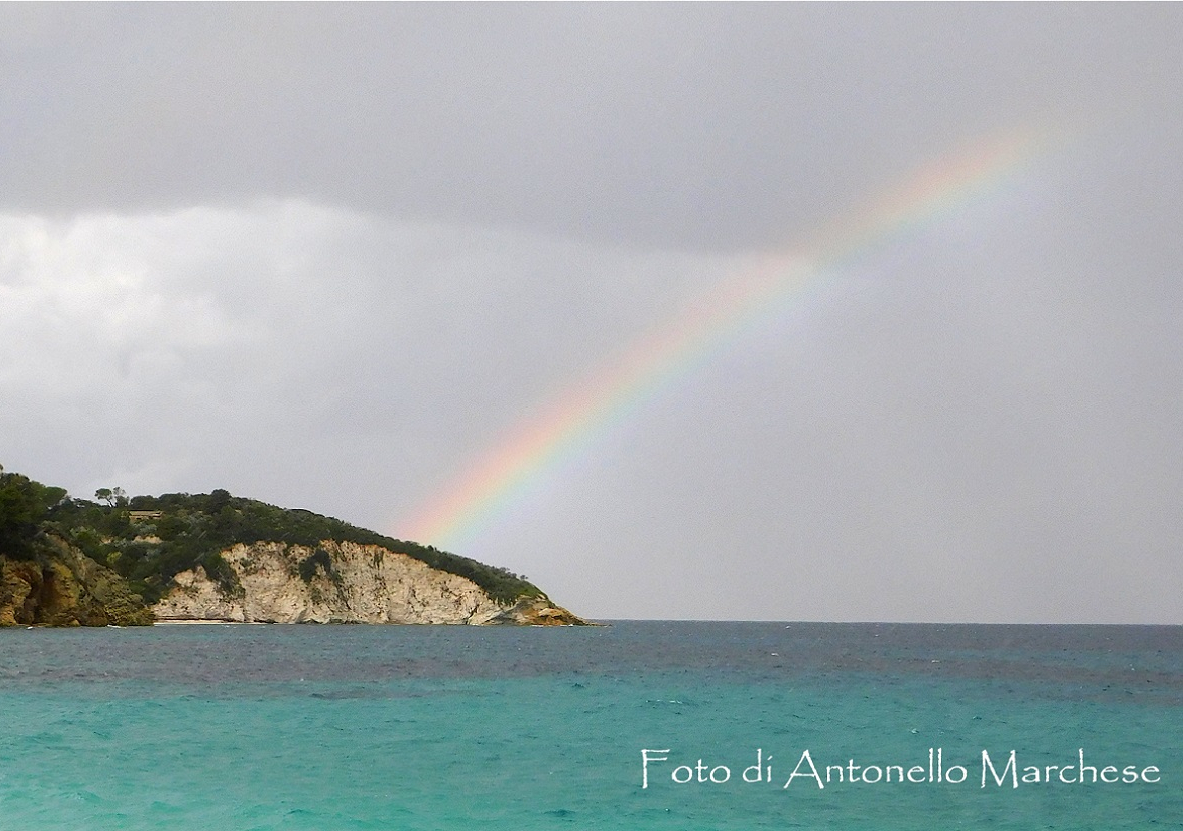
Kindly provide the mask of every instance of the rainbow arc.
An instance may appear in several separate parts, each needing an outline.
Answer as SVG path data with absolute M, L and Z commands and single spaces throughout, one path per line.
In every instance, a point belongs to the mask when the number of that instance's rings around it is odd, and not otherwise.
M 668 385 L 678 382 L 742 336 L 761 317 L 840 269 L 842 264 L 911 231 L 940 221 L 963 207 L 998 190 L 1048 145 L 1047 136 L 1031 131 L 1018 131 L 977 143 L 917 171 L 869 207 L 822 230 L 799 252 L 768 256 L 724 282 L 657 329 L 635 342 L 627 351 L 586 378 L 568 387 L 466 470 L 394 531 L 398 536 L 459 551 L 548 479 L 549 475 L 586 451 L 601 437 Z

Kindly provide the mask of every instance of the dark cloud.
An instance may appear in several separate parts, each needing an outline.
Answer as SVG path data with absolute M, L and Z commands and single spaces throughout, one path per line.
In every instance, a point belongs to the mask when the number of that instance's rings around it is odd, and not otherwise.
M 1175 124 L 1177 56 L 1183 49 L 1178 7 L 797 5 L 397 6 L 333 7 L 118 6 L 4 9 L 5 47 L 0 73 L 6 127 L 0 135 L 0 194 L 11 211 L 166 210 L 198 204 L 240 204 L 262 196 L 293 197 L 411 219 L 519 227 L 600 241 L 702 250 L 788 243 L 906 170 L 970 136 L 1032 122 L 1092 126 L 1130 120 Z

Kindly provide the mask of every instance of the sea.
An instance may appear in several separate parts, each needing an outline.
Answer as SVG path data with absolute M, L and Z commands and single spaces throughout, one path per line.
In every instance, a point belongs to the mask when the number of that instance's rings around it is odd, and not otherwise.
M 557 829 L 829 829 L 881 831 L 933 829 L 1177 829 L 1183 827 L 1183 627 L 955 625 L 614 621 L 603 627 L 537 627 L 244 625 L 0 630 L 0 830 L 167 829 L 171 831 Z

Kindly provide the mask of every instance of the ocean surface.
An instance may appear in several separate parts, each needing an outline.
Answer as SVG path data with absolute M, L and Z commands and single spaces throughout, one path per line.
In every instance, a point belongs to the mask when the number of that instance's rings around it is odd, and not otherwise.
M 389 829 L 874 829 L 1142 829 L 1183 827 L 1183 627 L 909 625 L 620 621 L 601 628 L 511 628 L 314 626 L 162 626 L 138 629 L 0 630 L 0 831 L 151 829 L 186 831 Z

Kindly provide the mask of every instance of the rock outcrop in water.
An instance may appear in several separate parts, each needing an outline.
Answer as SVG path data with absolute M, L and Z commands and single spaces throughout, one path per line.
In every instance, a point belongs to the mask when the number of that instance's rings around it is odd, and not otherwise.
M 201 566 L 175 575 L 172 589 L 151 609 L 158 620 L 220 620 L 240 622 L 302 623 L 502 624 L 579 625 L 585 622 L 553 604 L 544 596 L 524 597 L 509 606 L 498 602 L 472 580 L 432 568 L 413 558 L 376 545 L 326 540 L 315 547 L 274 542 L 235 545 L 220 554 L 237 579 L 232 587 L 209 577 Z

